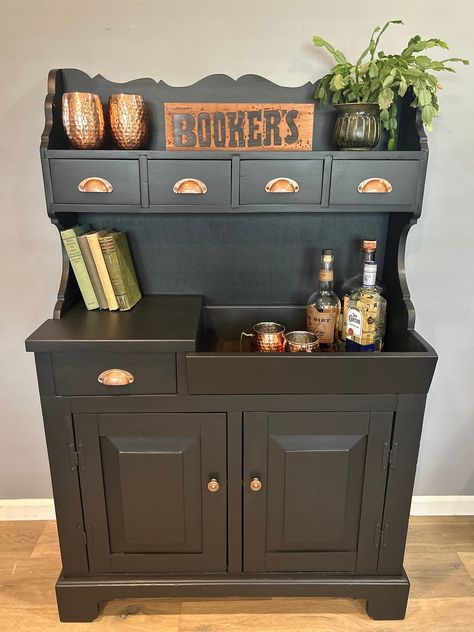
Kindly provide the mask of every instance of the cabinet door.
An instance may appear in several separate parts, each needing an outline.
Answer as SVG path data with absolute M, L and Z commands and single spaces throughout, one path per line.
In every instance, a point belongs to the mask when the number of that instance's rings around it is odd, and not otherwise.
M 387 470 L 384 455 L 389 444 L 392 422 L 392 413 L 319 413 L 246 413 L 244 423 L 244 570 L 248 572 L 281 571 L 344 572 L 375 573 L 377 564 L 378 544 L 373 539 L 382 515 Z
M 75 424 L 83 507 L 87 533 L 91 572 L 218 572 L 226 570 L 226 416 L 222 414 L 146 414 L 129 414 L 75 415 Z M 218 491 L 209 491 L 208 482 L 215 478 L 219 485 Z

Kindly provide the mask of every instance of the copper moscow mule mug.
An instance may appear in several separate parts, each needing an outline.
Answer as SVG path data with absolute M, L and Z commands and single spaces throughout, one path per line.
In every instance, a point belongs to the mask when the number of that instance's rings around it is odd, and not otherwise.
M 146 141 L 148 130 L 148 120 L 146 108 L 144 100 L 141 95 L 131 94 L 112 94 L 109 99 L 109 110 L 110 124 L 113 138 L 117 146 L 121 149 L 125 149 L 132 150 L 141 148 Z
M 273 322 L 260 322 L 253 326 L 253 333 L 242 332 L 240 340 L 240 349 L 242 352 L 242 341 L 244 336 L 252 338 L 253 341 L 256 347 L 259 352 L 284 352 L 286 343 L 285 338 L 285 327 L 279 323 Z
M 62 98 L 62 118 L 65 131 L 73 147 L 77 149 L 98 149 L 102 144 L 104 137 L 104 118 L 102 105 L 97 94 L 82 92 L 65 92 Z
M 303 352 L 312 353 L 319 350 L 319 340 L 317 335 L 311 332 L 305 331 L 293 331 L 286 334 L 285 339 L 286 337 L 287 350 L 294 353 Z

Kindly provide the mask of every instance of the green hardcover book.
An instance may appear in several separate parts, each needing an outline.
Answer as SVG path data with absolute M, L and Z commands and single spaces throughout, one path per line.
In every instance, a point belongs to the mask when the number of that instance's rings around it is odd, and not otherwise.
M 108 309 L 108 304 L 96 266 L 86 234 L 77 237 L 78 243 L 83 256 L 96 297 L 100 307 L 100 309 Z
M 91 310 L 99 308 L 99 304 L 80 248 L 77 237 L 90 231 L 90 225 L 79 225 L 61 231 L 61 236 L 75 275 L 87 309 Z
M 104 258 L 120 311 L 126 311 L 131 309 L 141 298 L 141 296 L 128 244 L 126 233 L 112 231 L 106 235 L 99 238 L 100 243 Z

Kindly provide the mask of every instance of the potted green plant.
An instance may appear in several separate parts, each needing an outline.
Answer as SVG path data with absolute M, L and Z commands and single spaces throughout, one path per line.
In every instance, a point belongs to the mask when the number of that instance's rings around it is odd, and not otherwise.
M 456 72 L 448 63 L 459 62 L 468 65 L 468 60 L 454 57 L 439 61 L 433 59 L 422 53 L 428 49 L 436 47 L 447 49 L 447 43 L 437 38 L 423 39 L 418 35 L 412 37 L 400 54 L 387 54 L 378 50 L 381 37 L 391 24 L 402 24 L 402 20 L 390 20 L 382 28 L 377 26 L 372 33 L 368 46 L 361 54 L 355 64 L 348 61 L 345 55 L 319 36 L 313 36 L 313 42 L 316 47 L 328 49 L 337 63 L 319 82 L 314 97 L 320 101 L 331 101 L 339 112 L 334 131 L 334 141 L 342 149 L 371 149 L 379 143 L 381 126 L 389 132 L 388 149 L 393 150 L 397 145 L 397 99 L 404 96 L 409 88 L 414 92 L 411 106 L 420 110 L 422 120 L 428 130 L 433 130 L 433 118 L 438 115 L 439 108 L 437 95 L 440 85 L 435 73 L 441 71 Z

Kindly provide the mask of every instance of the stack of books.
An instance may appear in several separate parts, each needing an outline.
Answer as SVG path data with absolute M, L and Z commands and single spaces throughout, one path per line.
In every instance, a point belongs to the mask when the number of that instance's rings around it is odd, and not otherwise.
M 83 297 L 85 305 L 88 310 L 101 309 L 128 311 L 141 299 L 141 294 L 138 284 L 128 244 L 126 233 L 105 229 L 94 232 L 88 224 L 82 224 L 61 231 L 62 240 Z

